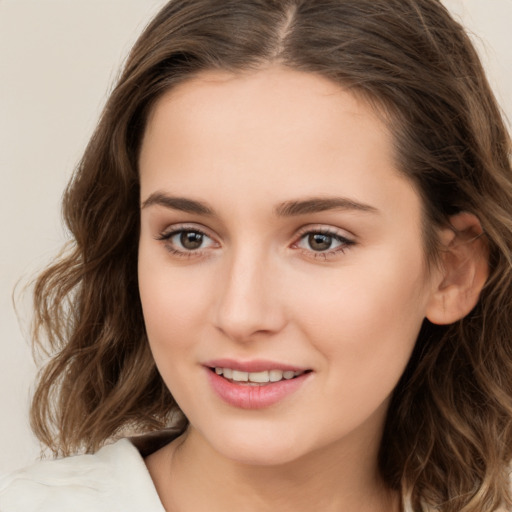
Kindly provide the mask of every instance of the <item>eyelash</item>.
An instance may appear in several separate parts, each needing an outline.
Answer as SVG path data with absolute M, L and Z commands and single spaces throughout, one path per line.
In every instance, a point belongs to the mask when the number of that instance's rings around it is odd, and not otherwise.
M 201 256 L 204 251 L 200 249 L 194 250 L 181 250 L 172 245 L 170 241 L 174 236 L 185 233 L 195 233 L 213 240 L 209 235 L 199 228 L 190 226 L 179 226 L 170 231 L 163 231 L 156 239 L 164 243 L 165 248 L 174 256 L 187 259 L 192 257 Z
M 345 254 L 346 250 L 355 244 L 355 241 L 349 239 L 341 235 L 334 230 L 326 228 L 316 228 L 309 226 L 299 232 L 298 237 L 298 241 L 293 243 L 292 246 L 300 250 L 306 257 L 312 257 L 316 259 L 320 258 L 327 261 L 330 257 L 334 257 L 340 254 Z M 333 249 L 329 249 L 324 251 L 315 251 L 312 249 L 304 249 L 297 246 L 302 240 L 311 235 L 321 235 L 329 237 L 340 244 L 339 246 Z
M 304 228 L 298 234 L 298 240 L 290 247 L 300 250 L 303 255 L 316 259 L 320 258 L 325 261 L 340 254 L 345 254 L 345 251 L 356 243 L 356 242 L 345 237 L 333 230 L 308 226 Z M 173 255 L 181 258 L 202 257 L 205 251 L 200 248 L 196 249 L 188 250 L 177 249 L 175 245 L 169 242 L 174 236 L 186 233 L 195 233 L 214 241 L 207 233 L 199 228 L 190 226 L 179 226 L 169 231 L 165 231 L 156 237 L 156 240 L 161 241 L 164 245 L 167 251 Z M 298 244 L 311 235 L 321 235 L 326 236 L 339 243 L 339 246 L 333 249 L 329 249 L 324 251 L 316 251 L 312 249 L 301 248 Z

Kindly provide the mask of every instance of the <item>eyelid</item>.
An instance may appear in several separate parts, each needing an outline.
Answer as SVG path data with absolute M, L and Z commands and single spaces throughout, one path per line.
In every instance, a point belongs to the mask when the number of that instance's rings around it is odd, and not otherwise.
M 220 245 L 216 237 L 211 234 L 209 229 L 195 223 L 179 223 L 177 224 L 172 224 L 159 232 L 155 239 L 163 244 L 166 250 L 172 255 L 176 257 L 189 259 L 191 258 L 204 257 L 207 252 L 213 248 L 218 248 Z M 202 247 L 195 249 L 191 249 L 181 248 L 171 241 L 173 237 L 184 232 L 193 232 L 198 233 L 212 241 L 207 247 Z
M 329 225 L 321 224 L 310 224 L 304 226 L 299 229 L 296 235 L 296 238 L 300 238 L 306 234 L 313 233 L 320 233 L 337 237 L 341 238 L 349 242 L 354 243 L 356 242 L 354 235 L 346 230 Z
M 298 250 L 304 256 L 311 259 L 320 259 L 323 261 L 327 261 L 338 256 L 344 255 L 346 251 L 356 244 L 355 236 L 348 233 L 344 230 L 332 226 L 319 224 L 303 226 L 297 233 L 295 239 L 291 247 L 295 250 Z M 305 248 L 299 245 L 306 236 L 312 234 L 320 234 L 329 236 L 335 239 L 339 242 L 338 246 L 321 251 L 317 251 Z
M 155 238 L 158 240 L 165 240 L 169 238 L 173 235 L 180 232 L 185 231 L 191 231 L 203 234 L 205 236 L 214 240 L 218 237 L 212 234 L 210 230 L 200 224 L 194 223 L 179 223 L 170 225 L 163 229 L 159 231 L 158 235 Z

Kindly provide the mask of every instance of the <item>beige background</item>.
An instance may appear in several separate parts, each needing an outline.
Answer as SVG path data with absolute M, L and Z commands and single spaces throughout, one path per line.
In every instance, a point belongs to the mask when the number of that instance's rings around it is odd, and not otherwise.
M 49 260 L 65 239 L 59 213 L 61 192 L 93 129 L 99 113 L 123 59 L 137 35 L 151 16 L 163 4 L 164 0 L 0 0 L 0 331 L 1 337 L 0 378 L 0 474 L 27 464 L 38 455 L 38 446 L 30 434 L 27 417 L 30 390 L 35 371 L 27 341 L 28 309 L 26 300 L 19 303 L 19 322 L 13 309 L 11 297 L 17 281 L 23 283 Z M 498 97 L 508 116 L 512 120 L 512 0 L 446 0 L 445 2 L 473 33 Z

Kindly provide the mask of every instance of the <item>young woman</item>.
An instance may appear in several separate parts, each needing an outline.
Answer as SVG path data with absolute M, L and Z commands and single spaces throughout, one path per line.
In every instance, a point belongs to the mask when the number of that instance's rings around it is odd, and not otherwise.
M 511 507 L 508 467 L 512 457 L 512 179 L 509 136 L 476 54 L 465 33 L 437 0 L 188 0 L 166 5 L 137 41 L 64 199 L 64 216 L 75 241 L 69 252 L 39 277 L 35 287 L 37 341 L 54 354 L 40 376 L 32 408 L 32 424 L 41 441 L 59 455 L 87 454 L 39 463 L 7 477 L 0 483 L 1 512 L 72 510 L 218 511 L 230 508 L 248 511 L 499 511 Z

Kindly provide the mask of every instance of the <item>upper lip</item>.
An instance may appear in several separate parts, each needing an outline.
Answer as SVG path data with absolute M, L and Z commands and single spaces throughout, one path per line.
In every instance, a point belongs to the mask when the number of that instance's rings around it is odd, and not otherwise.
M 307 371 L 309 368 L 292 365 L 274 361 L 260 359 L 247 361 L 239 361 L 232 359 L 225 358 L 221 359 L 218 359 L 205 362 L 204 366 L 211 368 L 229 368 L 235 370 L 247 372 L 259 372 L 273 370 L 291 371 L 298 372 Z

